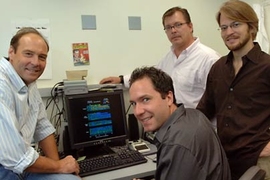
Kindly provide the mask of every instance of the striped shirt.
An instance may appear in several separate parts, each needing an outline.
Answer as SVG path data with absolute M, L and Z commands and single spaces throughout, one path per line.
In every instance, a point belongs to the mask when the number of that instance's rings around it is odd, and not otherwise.
M 38 142 L 54 132 L 55 129 L 47 118 L 46 111 L 35 82 L 27 86 L 16 72 L 10 62 L 3 57 L 0 61 L 0 164 L 6 168 L 11 170 L 16 173 L 21 173 L 29 166 L 35 162 L 39 155 L 31 145 L 32 141 Z

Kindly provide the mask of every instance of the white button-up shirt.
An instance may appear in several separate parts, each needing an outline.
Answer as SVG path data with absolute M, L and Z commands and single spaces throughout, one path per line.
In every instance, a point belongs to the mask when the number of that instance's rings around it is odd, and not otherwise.
M 173 48 L 171 48 L 164 58 L 158 63 L 156 67 L 161 69 L 165 72 L 170 75 L 173 80 L 176 100 L 177 100 L 177 103 L 183 103 L 186 108 L 196 108 L 197 105 L 203 94 L 205 90 L 207 76 L 209 71 L 211 67 L 220 57 L 220 56 L 217 52 L 201 43 L 198 37 L 194 42 L 177 57 L 174 53 Z M 126 75 L 124 78 L 124 83 L 127 88 L 128 86 L 130 75 Z

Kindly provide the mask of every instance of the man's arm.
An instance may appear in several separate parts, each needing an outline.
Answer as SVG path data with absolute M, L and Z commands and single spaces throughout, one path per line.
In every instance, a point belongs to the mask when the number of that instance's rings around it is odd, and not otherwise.
M 129 83 L 130 75 L 121 75 L 117 77 L 116 76 L 112 76 L 104 78 L 98 83 L 102 84 L 122 84 L 127 88 L 129 88 Z
M 42 150 L 42 151 L 46 157 L 47 157 L 54 160 L 59 160 L 58 150 L 56 144 L 55 139 L 53 134 L 50 135 L 41 141 L 39 142 L 39 146 Z
M 35 162 L 35 163 L 30 166 L 26 169 L 27 172 L 42 173 L 74 173 L 78 175 L 79 171 L 79 166 L 77 162 L 72 156 L 68 156 L 63 159 L 57 161 L 43 156 L 39 156 L 39 157 Z
M 79 172 L 79 166 L 77 162 L 72 156 L 68 156 L 61 160 L 59 160 L 59 157 L 56 144 L 55 141 L 54 136 L 53 134 L 43 139 L 39 144 L 45 155 L 46 156 L 39 156 L 39 157 L 35 162 L 35 163 L 30 166 L 25 170 L 29 172 L 42 173 L 74 173 L 78 174 Z
M 213 65 L 209 73 L 207 78 L 206 87 L 205 91 L 196 108 L 205 114 L 205 115 L 209 120 L 213 120 L 213 119 L 215 116 L 216 111 L 214 101 L 214 90 L 213 92 L 214 87 L 212 78 L 213 74 L 212 76 L 214 70 L 213 70 L 214 65 Z
M 104 78 L 98 83 L 103 84 L 119 84 L 121 82 L 121 78 L 120 77 L 112 76 L 111 76 L 109 77 Z
M 159 162 L 157 170 L 157 174 L 158 179 L 162 180 L 173 179 L 183 179 L 187 180 L 188 179 L 197 180 L 206 179 L 206 172 L 202 170 L 195 158 L 188 149 L 184 148 L 179 145 L 167 145 L 163 147 L 162 152 L 159 157 L 163 157 L 157 162 Z

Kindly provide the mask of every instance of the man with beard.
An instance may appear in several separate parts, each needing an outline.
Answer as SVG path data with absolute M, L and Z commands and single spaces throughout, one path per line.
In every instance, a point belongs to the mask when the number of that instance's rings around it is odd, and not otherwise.
M 217 121 L 217 131 L 227 155 L 230 166 L 233 179 L 238 179 L 250 166 L 257 165 L 262 169 L 266 171 L 266 179 L 270 178 L 270 107 L 270 56 L 262 51 L 258 43 L 253 42 L 256 37 L 258 29 L 258 19 L 254 11 L 251 6 L 244 2 L 236 0 L 231 0 L 223 4 L 217 14 L 216 18 L 220 28 L 222 38 L 225 44 L 230 51 L 228 55 L 220 58 L 212 67 L 209 73 L 206 86 L 206 90 L 197 107 L 200 110 L 210 119 L 216 115 Z
M 169 51 L 162 60 L 158 63 L 156 67 L 162 70 L 171 76 L 172 80 L 173 79 L 177 103 L 183 103 L 186 107 L 191 108 L 196 108 L 197 105 L 203 94 L 205 90 L 205 86 L 208 73 L 211 67 L 220 57 L 220 56 L 217 52 L 201 43 L 198 37 L 193 37 L 193 25 L 189 14 L 187 9 L 179 7 L 173 7 L 168 10 L 163 14 L 162 21 L 163 26 L 166 34 L 168 38 L 172 45 Z M 113 77 L 109 77 L 105 78 L 100 81 L 101 84 L 108 83 L 121 83 L 128 87 L 129 85 L 129 79 L 130 75 L 124 75 L 126 76 Z

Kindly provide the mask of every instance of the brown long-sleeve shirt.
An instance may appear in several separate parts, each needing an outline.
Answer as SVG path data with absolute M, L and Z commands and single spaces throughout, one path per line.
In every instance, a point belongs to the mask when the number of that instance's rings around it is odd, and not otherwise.
M 260 153 L 265 146 L 270 140 L 270 59 L 270 55 L 262 52 L 260 47 L 256 42 L 255 45 L 246 56 L 242 57 L 243 65 L 235 77 L 233 65 L 233 57 L 232 52 L 218 60 L 212 67 L 209 73 L 207 81 L 206 90 L 202 98 L 197 107 L 200 110 L 210 119 L 216 116 L 217 120 L 217 128 L 220 139 L 228 157 L 233 177 L 237 179 L 251 166 L 257 164 L 257 160 Z

